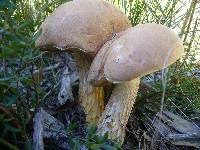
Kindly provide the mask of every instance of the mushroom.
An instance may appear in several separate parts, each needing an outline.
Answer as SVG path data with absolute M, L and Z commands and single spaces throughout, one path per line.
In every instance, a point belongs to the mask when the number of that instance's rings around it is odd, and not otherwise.
M 72 53 L 75 59 L 77 66 L 79 74 L 79 100 L 82 106 L 84 107 L 86 115 L 86 119 L 88 123 L 95 123 L 98 119 L 104 109 L 104 98 L 103 87 L 95 87 L 87 82 L 87 77 L 89 68 L 94 57 L 99 50 L 105 42 L 111 39 L 117 33 L 126 29 L 131 26 L 131 25 L 127 17 L 121 10 L 117 8 L 113 5 L 106 2 L 102 0 L 73 0 L 73 1 L 65 3 L 60 6 L 48 17 L 44 21 L 41 26 L 42 32 L 36 42 L 36 47 L 41 47 L 41 49 L 48 51 L 67 51 Z
M 117 139 L 118 141 L 123 142 L 125 134 L 125 128 L 128 120 L 136 98 L 139 85 L 139 78 L 145 75 L 152 73 L 168 66 L 172 64 L 184 54 L 183 44 L 181 40 L 172 30 L 165 26 L 158 24 L 149 23 L 145 24 L 140 24 L 134 27 L 129 28 L 125 31 L 120 32 L 115 38 L 107 42 L 98 53 L 92 63 L 88 76 L 88 81 L 96 86 L 102 86 L 109 82 L 112 83 L 116 83 L 104 112 L 101 117 L 98 124 L 98 133 L 103 136 L 107 131 L 110 139 Z

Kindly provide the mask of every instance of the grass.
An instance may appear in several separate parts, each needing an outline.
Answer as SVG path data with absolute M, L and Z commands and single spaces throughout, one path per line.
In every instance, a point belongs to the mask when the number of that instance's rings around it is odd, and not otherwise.
M 0 0 L 0 76 L 0 146 L 6 149 L 31 149 L 31 142 L 32 138 L 30 126 L 32 122 L 33 115 L 39 104 L 46 100 L 45 95 L 49 92 L 43 90 L 39 84 L 45 79 L 42 75 L 42 68 L 52 65 L 49 57 L 46 57 L 45 53 L 40 51 L 34 47 L 34 43 L 39 34 L 39 27 L 45 18 L 58 6 L 67 0 Z M 200 19 L 199 15 L 200 11 L 200 5 L 197 0 L 193 0 L 188 3 L 184 0 L 166 0 L 164 3 L 159 0 L 110 0 L 108 1 L 114 4 L 125 12 L 134 26 L 140 23 L 153 22 L 163 24 L 177 31 L 184 42 L 185 50 L 185 57 L 169 68 L 166 93 L 164 106 L 164 110 L 169 110 L 187 119 L 199 121 L 200 105 L 199 99 L 200 97 L 200 85 L 199 76 L 195 75 L 195 70 L 198 70 L 197 61 L 197 54 L 199 54 L 200 44 Z M 158 90 L 150 93 L 140 93 L 138 100 L 138 107 L 142 120 L 145 120 L 146 116 L 150 117 L 158 111 L 159 111 L 162 92 L 162 85 L 160 80 L 153 80 L 156 74 L 145 77 L 153 81 L 151 85 Z M 49 75 L 55 78 L 56 74 L 54 69 Z M 143 106 L 143 104 L 147 99 L 153 102 Z M 34 70 L 39 70 L 39 74 L 34 74 Z M 58 82 L 55 79 L 54 83 Z

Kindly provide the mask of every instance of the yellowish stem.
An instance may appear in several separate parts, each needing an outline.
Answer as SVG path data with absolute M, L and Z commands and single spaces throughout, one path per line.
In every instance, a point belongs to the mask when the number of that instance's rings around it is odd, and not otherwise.
M 92 61 L 92 59 L 91 57 L 80 52 L 77 52 L 72 55 L 75 57 L 76 63 L 78 69 L 79 75 L 79 100 L 81 104 L 85 110 L 86 116 L 86 120 L 89 124 L 93 123 L 97 123 L 104 109 L 104 94 L 103 87 L 95 87 L 90 84 L 87 81 L 88 72 Z
M 108 132 L 108 135 L 110 139 L 114 139 L 120 142 L 124 142 L 126 124 L 127 124 L 131 111 L 135 102 L 140 81 L 139 79 L 134 79 L 134 80 L 116 85 L 109 100 L 104 112 L 103 112 L 102 116 L 99 121 L 98 128 L 98 133 L 99 135 L 103 135 Z

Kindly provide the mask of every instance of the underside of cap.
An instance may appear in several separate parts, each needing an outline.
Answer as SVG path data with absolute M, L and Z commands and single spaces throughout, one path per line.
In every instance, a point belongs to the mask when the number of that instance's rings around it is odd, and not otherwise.
M 141 24 L 131 28 L 127 29 L 121 37 L 117 39 L 108 47 L 108 51 L 110 51 L 109 55 L 106 60 L 104 66 L 104 73 L 107 80 L 114 82 L 119 82 L 128 81 L 138 77 L 142 77 L 143 76 L 159 70 L 172 64 L 178 59 L 183 56 L 184 50 L 183 43 L 176 33 L 164 25 L 148 23 L 149 24 Z
M 58 7 L 50 16 L 46 18 L 42 25 L 41 24 L 42 33 L 36 42 L 36 47 L 44 47 L 48 45 L 53 45 L 51 46 L 57 47 L 61 49 L 65 49 L 70 47 L 74 47 L 79 48 L 83 50 L 87 53 L 94 54 L 99 50 L 106 41 L 110 40 L 115 33 L 122 31 L 131 26 L 127 16 L 119 9 L 113 5 L 106 2 L 102 0 L 77 0 L 68 2 Z

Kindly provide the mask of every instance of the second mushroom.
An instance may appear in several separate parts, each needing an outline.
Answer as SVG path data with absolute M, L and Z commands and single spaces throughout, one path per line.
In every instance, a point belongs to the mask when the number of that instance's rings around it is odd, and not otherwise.
M 143 76 L 154 72 L 162 69 L 172 64 L 183 55 L 184 51 L 183 44 L 181 40 L 176 33 L 167 27 L 163 25 L 155 24 L 147 23 L 149 24 L 140 24 L 134 27 L 128 29 L 117 34 L 115 38 L 105 44 L 98 53 L 95 58 L 90 68 L 90 71 L 88 77 L 88 81 L 92 84 L 96 86 L 103 86 L 107 84 L 112 83 L 116 84 L 106 107 L 99 121 L 98 126 L 98 134 L 103 135 L 108 132 L 110 138 L 118 140 L 119 142 L 123 142 L 125 134 L 125 128 L 129 118 L 131 111 L 133 107 L 139 86 L 139 78 Z

